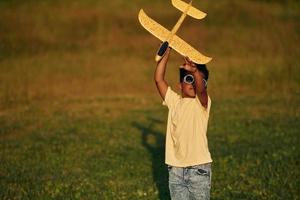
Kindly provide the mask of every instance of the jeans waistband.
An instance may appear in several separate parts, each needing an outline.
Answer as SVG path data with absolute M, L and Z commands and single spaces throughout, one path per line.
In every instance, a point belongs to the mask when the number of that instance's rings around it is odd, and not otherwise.
M 186 168 L 191 169 L 195 168 L 204 167 L 211 167 L 211 163 L 203 163 L 205 164 L 201 164 L 192 166 L 183 167 Z
M 211 162 L 209 163 L 205 163 L 191 166 L 181 167 L 176 167 L 179 168 L 184 168 L 191 169 L 205 167 L 203 168 L 210 167 L 211 167 L 212 163 Z M 169 167 L 175 167 L 177 166 L 166 165 Z

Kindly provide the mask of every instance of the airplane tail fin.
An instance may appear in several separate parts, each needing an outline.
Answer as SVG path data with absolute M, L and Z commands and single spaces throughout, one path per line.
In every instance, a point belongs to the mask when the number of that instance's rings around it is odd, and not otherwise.
M 192 17 L 196 19 L 200 19 L 204 18 L 207 14 L 191 6 L 188 11 L 187 14 Z M 181 0 L 172 0 L 172 3 L 174 7 L 183 12 L 184 12 L 187 6 L 189 6 L 189 4 Z

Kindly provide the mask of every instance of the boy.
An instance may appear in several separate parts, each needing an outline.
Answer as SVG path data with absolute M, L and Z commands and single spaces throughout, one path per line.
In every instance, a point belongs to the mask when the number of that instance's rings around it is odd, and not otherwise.
M 163 104 L 169 108 L 168 118 L 166 140 L 166 144 L 165 161 L 168 166 L 169 176 L 169 187 L 171 198 L 173 200 L 199 199 L 204 200 L 210 199 L 211 177 L 211 164 L 212 160 L 209 152 L 206 134 L 211 102 L 206 89 L 208 77 L 209 73 L 205 65 L 196 64 L 185 57 L 185 63 L 180 68 L 180 82 L 181 96 L 175 93 L 168 85 L 164 78 L 170 49 L 168 49 L 161 61 L 157 65 L 155 72 L 154 79 L 160 95 L 164 101 Z

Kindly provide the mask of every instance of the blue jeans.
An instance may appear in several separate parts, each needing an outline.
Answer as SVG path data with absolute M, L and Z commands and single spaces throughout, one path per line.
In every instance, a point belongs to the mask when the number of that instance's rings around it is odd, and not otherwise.
M 194 166 L 188 167 L 178 167 L 168 166 L 169 176 L 169 187 L 171 198 L 173 200 L 186 200 L 190 199 L 197 200 L 210 200 L 211 176 L 212 172 L 211 171 L 211 163 L 205 163 L 207 164 L 202 164 Z

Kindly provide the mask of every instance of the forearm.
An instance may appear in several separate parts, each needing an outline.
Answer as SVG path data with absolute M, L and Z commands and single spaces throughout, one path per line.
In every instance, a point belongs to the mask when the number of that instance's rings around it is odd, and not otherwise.
M 155 82 L 160 82 L 165 80 L 165 74 L 166 68 L 166 64 L 164 64 L 158 63 L 155 71 L 155 74 L 154 78 Z
M 208 97 L 205 82 L 203 81 L 204 79 L 204 75 L 200 72 L 197 70 L 193 73 L 195 80 L 195 87 L 196 95 L 197 95 L 202 105 L 206 108 L 207 108 L 208 101 Z
M 167 49 L 167 51 L 162 59 L 158 62 L 154 75 L 154 80 L 156 84 L 156 86 L 162 99 L 165 99 L 165 96 L 167 91 L 168 85 L 166 81 L 165 80 L 165 73 L 168 60 L 169 53 L 169 49 Z
M 196 93 L 199 94 L 206 93 L 206 88 L 205 84 L 203 80 L 204 79 L 204 75 L 199 71 L 196 69 L 194 73 L 193 71 L 193 75 L 195 79 L 195 85 Z

